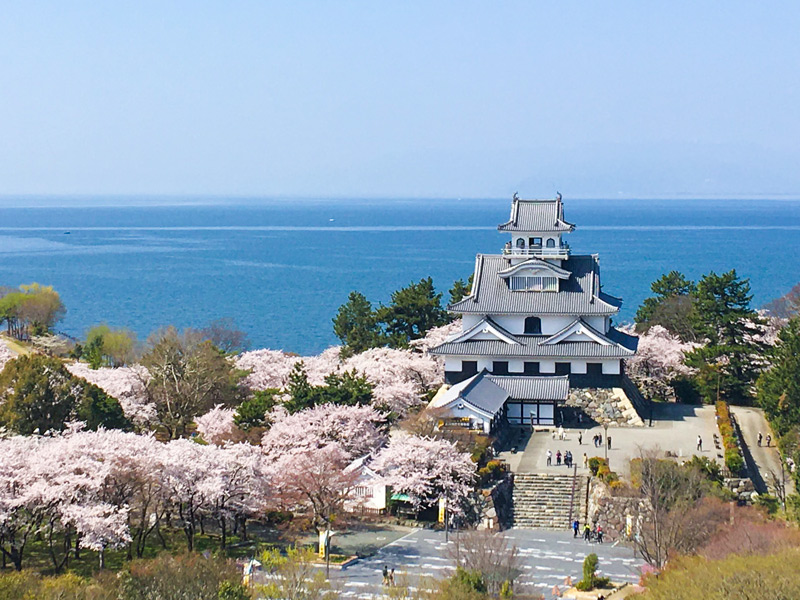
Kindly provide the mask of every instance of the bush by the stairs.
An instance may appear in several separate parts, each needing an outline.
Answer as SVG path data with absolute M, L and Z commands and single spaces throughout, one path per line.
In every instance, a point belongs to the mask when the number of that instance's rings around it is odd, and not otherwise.
M 607 459 L 600 457 L 590 457 L 588 463 L 592 475 L 597 476 L 602 481 L 609 484 L 619 480 L 619 478 L 617 474 L 611 470 Z
M 596 588 L 606 588 L 610 583 L 609 578 L 601 577 L 597 577 L 596 572 L 599 561 L 596 554 L 592 553 L 586 556 L 583 565 L 583 578 L 574 586 L 581 591 L 590 591 Z
M 507 464 L 498 460 L 489 460 L 486 465 L 478 470 L 479 482 L 482 487 L 485 486 L 494 481 L 502 479 L 507 474 Z

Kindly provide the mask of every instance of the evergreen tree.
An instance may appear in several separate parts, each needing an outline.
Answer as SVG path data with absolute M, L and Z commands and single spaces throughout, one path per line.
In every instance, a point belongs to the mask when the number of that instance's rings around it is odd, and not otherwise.
M 117 400 L 109 396 L 99 388 L 70 374 L 59 359 L 40 355 L 19 356 L 7 363 L 0 376 L 0 425 L 16 433 L 29 435 L 37 430 L 41 433 L 64 430 L 68 422 L 76 420 L 84 421 L 89 429 L 95 429 L 99 427 L 128 429 L 130 424 Z
M 771 367 L 760 375 L 757 382 L 757 397 L 759 405 L 764 409 L 779 435 L 783 435 L 800 425 L 800 317 L 795 317 L 779 332 L 779 341 L 770 353 Z
M 362 352 L 368 349 L 382 345 L 383 341 L 380 334 L 380 330 L 375 313 L 371 304 L 364 295 L 356 291 L 352 291 L 349 295 L 346 303 L 340 306 L 336 315 L 333 319 L 334 333 L 342 342 L 345 356 Z
M 692 325 L 700 338 L 707 340 L 706 345 L 686 354 L 686 364 L 699 370 L 696 380 L 701 394 L 707 402 L 713 401 L 718 397 L 734 403 L 748 403 L 751 398 L 751 387 L 762 365 L 764 347 L 753 338 L 762 322 L 758 315 L 750 306 L 751 298 L 749 280 L 739 278 L 734 269 L 721 275 L 712 272 L 704 276 L 698 284 L 691 319 Z
M 294 413 L 304 409 L 313 407 L 315 404 L 314 389 L 309 382 L 304 363 L 301 361 L 294 365 L 293 369 L 289 377 L 289 383 L 286 390 L 290 398 L 283 404 L 289 413 Z
M 120 429 L 127 430 L 131 429 L 131 423 L 126 417 L 118 400 L 108 395 L 98 386 L 91 384 L 86 384 L 76 407 L 76 415 L 78 420 L 85 422 L 88 429 L 96 430 L 100 427 L 108 429 Z
M 234 423 L 240 428 L 245 431 L 255 428 L 268 426 L 266 415 L 277 403 L 276 397 L 281 391 L 277 389 L 257 390 L 252 397 L 245 400 L 237 407 L 234 417 Z
M 316 389 L 317 404 L 330 403 L 341 405 L 367 405 L 371 402 L 373 387 L 364 377 L 358 375 L 354 369 L 340 375 L 333 373 L 326 376 L 325 381 L 326 385 Z
M 428 277 L 392 293 L 390 305 L 379 307 L 377 313 L 379 322 L 384 325 L 386 335 L 390 346 L 395 347 L 406 347 L 411 340 L 422 338 L 431 328 L 441 326 L 448 322 L 448 315 L 441 305 L 442 293 L 436 293 L 433 284 L 432 278 Z
M 696 284 L 677 271 L 672 271 L 663 275 L 651 284 L 651 291 L 656 295 L 645 299 L 637 311 L 635 318 L 638 331 L 646 331 L 654 325 L 661 325 L 685 341 L 694 341 L 696 337 L 692 324 L 691 317 Z
M 460 301 L 471 293 L 471 288 L 473 284 L 473 274 L 470 275 L 466 283 L 461 279 L 455 280 L 452 287 L 449 291 L 450 297 L 450 304 L 454 304 Z

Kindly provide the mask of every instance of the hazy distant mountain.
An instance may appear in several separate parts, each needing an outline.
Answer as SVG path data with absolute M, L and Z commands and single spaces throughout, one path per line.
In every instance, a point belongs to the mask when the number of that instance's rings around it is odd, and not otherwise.
M 768 311 L 774 316 L 782 318 L 787 318 L 796 315 L 800 312 L 800 283 L 798 283 L 786 294 L 764 305 L 762 308 Z

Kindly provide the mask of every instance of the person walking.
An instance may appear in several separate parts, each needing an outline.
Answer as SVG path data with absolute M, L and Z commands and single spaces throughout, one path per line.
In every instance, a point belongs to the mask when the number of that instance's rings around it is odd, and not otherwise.
M 697 441 L 697 448 L 696 446 L 697 451 L 703 452 L 702 451 L 702 437 L 699 435 L 698 434 Z
M 395 570 L 396 569 L 392 568 L 389 574 L 388 580 L 389 582 L 389 586 L 392 587 L 395 585 Z
M 603 542 L 603 536 L 604 534 L 601 526 L 599 524 L 597 527 L 597 539 L 598 543 L 602 544 Z
M 757 439 L 757 444 L 760 448 L 762 445 L 762 443 L 763 437 L 761 432 L 758 432 Z
M 558 450 L 556 454 L 556 464 L 557 466 L 561 466 L 562 462 L 562 454 L 560 450 Z
M 766 437 L 766 446 L 770 448 L 771 440 L 772 439 L 770 434 L 769 433 Z
M 546 452 L 546 464 L 547 466 L 551 466 L 552 464 L 552 454 L 551 450 L 548 449 Z
M 573 538 L 577 538 L 579 534 L 579 522 L 576 518 L 572 523 L 572 527 L 574 534 Z
M 607 445 L 607 449 L 611 450 L 611 437 L 609 436 L 608 435 L 606 439 Z
M 584 469 L 588 468 L 588 457 L 586 453 L 583 453 L 583 467 Z
M 578 437 L 579 446 L 580 445 L 582 445 L 582 432 L 579 432 Z
M 598 443 L 598 437 L 596 433 L 593 437 L 593 443 L 594 447 L 597 447 Z
M 583 539 L 588 542 L 590 541 L 591 530 L 590 526 L 587 521 L 584 527 L 583 534 Z
M 382 572 L 383 578 L 383 584 L 384 586 L 388 586 L 389 582 L 389 573 L 388 566 L 384 565 Z
M 598 433 L 598 447 L 602 448 L 603 442 L 603 437 L 602 433 Z
M 563 426 L 559 426 L 558 432 L 559 440 L 562 440 L 562 442 L 565 438 L 565 434 Z

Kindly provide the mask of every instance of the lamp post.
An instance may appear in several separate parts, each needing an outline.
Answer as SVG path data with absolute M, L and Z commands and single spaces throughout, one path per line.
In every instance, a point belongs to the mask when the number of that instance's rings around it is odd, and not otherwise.
M 604 421 L 603 425 L 605 437 L 604 438 L 604 456 L 607 463 L 608 457 L 608 423 Z

